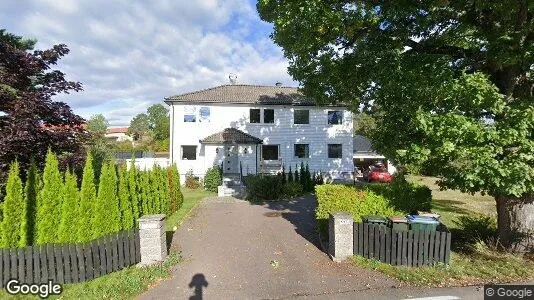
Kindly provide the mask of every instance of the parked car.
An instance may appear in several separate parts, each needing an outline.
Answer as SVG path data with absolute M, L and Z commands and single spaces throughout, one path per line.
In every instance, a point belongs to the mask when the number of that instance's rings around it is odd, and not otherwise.
M 383 165 L 377 165 L 373 166 L 363 174 L 363 178 L 365 181 L 372 182 L 381 182 L 388 183 L 392 181 L 392 176 Z

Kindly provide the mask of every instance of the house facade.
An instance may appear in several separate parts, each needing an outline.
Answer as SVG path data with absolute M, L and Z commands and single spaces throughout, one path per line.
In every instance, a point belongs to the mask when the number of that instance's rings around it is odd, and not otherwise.
M 183 181 L 187 172 L 191 172 L 198 177 L 203 177 L 207 169 L 214 166 L 222 166 L 224 174 L 239 174 L 276 173 L 284 167 L 287 172 L 291 166 L 293 171 L 302 163 L 307 164 L 312 172 L 321 172 L 326 176 L 352 176 L 353 168 L 353 115 L 345 106 L 335 106 L 321 107 L 304 98 L 297 88 L 276 86 L 234 85 L 224 85 L 208 89 L 165 98 L 165 102 L 170 106 L 170 162 L 177 164 Z

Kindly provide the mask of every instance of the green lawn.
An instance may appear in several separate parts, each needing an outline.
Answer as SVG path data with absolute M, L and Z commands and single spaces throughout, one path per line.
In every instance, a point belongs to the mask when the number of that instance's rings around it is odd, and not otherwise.
M 84 283 L 64 285 L 63 293 L 59 296 L 51 297 L 53 299 L 129 299 L 134 297 L 149 289 L 153 285 L 169 276 L 171 268 L 180 261 L 180 255 L 175 249 L 171 248 L 171 252 L 164 263 L 155 266 L 138 268 L 134 266 Z M 174 226 L 179 227 L 197 205 L 202 198 L 214 195 L 213 193 L 205 191 L 201 189 L 195 190 L 191 190 L 183 187 L 184 202 L 181 208 L 167 219 L 166 224 L 167 231 L 171 231 Z M 0 299 L 9 298 L 9 296 L 3 289 L 0 293 Z M 28 298 L 28 297 L 19 296 L 11 298 L 17 299 Z
M 359 265 L 374 269 L 405 282 L 415 285 L 434 286 L 453 286 L 505 282 L 528 281 L 534 279 L 534 261 L 519 255 L 508 254 L 498 251 L 491 245 L 480 240 L 466 238 L 472 235 L 474 230 L 482 231 L 481 224 L 474 222 L 475 226 L 468 230 L 458 225 L 456 221 L 462 216 L 472 217 L 477 216 L 489 216 L 493 222 L 496 215 L 495 201 L 492 197 L 479 194 L 472 195 L 450 190 L 440 191 L 439 187 L 435 184 L 436 178 L 416 176 L 407 176 L 408 180 L 426 185 L 432 190 L 433 202 L 432 211 L 440 214 L 442 222 L 450 228 L 452 235 L 453 249 L 449 266 L 442 266 L 415 268 L 401 267 L 385 264 L 375 260 L 355 256 L 354 261 Z M 489 233 L 496 228 L 489 228 Z

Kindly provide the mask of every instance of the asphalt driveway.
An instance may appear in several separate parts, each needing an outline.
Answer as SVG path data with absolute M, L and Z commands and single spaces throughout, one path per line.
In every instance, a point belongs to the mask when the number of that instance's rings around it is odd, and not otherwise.
M 236 299 L 277 299 L 304 296 L 315 296 L 333 298 L 337 295 L 397 286 L 398 282 L 382 274 L 346 263 L 334 263 L 320 249 L 315 228 L 314 211 L 316 199 L 312 196 L 306 196 L 290 201 L 283 201 L 260 205 L 255 205 L 231 198 L 216 198 L 204 200 L 189 219 L 175 232 L 172 243 L 181 250 L 184 260 L 174 268 L 172 278 L 159 283 L 148 292 L 140 296 L 141 299 Z

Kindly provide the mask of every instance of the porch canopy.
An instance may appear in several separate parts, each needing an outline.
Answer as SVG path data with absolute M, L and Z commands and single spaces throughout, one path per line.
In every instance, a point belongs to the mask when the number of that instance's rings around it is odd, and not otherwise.
M 200 143 L 205 144 L 262 144 L 262 140 L 258 138 L 237 129 L 233 128 L 227 128 L 222 131 L 208 136 L 200 141 Z

